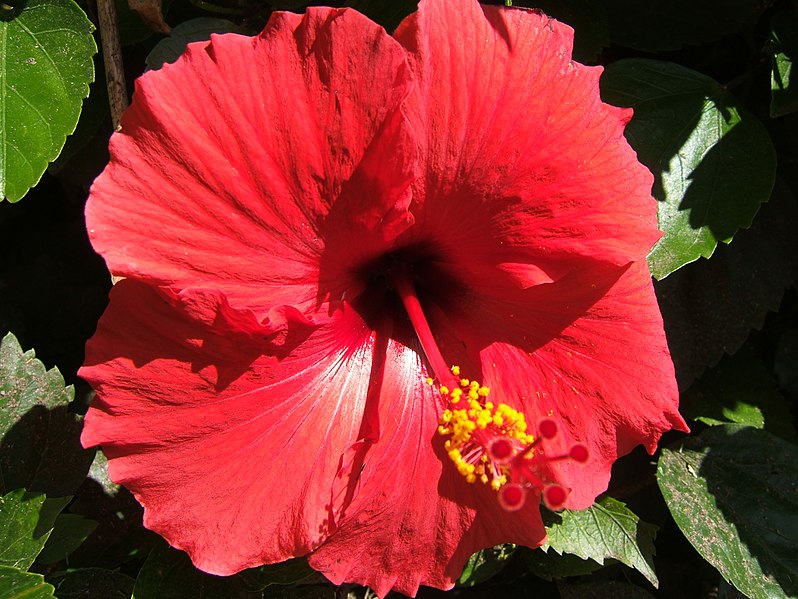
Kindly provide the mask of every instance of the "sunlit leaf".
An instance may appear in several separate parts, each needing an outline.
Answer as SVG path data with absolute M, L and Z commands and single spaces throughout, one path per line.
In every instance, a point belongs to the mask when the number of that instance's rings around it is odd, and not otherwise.
M 711 256 L 719 242 L 729 243 L 738 230 L 750 226 L 762 202 L 768 201 L 775 179 L 776 156 L 768 134 L 762 125 L 712 79 L 699 73 L 672 63 L 641 59 L 629 59 L 610 64 L 602 78 L 602 96 L 612 104 L 635 108 L 634 116 L 626 130 L 626 136 L 644 164 L 650 168 L 655 175 L 654 195 L 659 202 L 659 226 L 665 233 L 649 254 L 648 261 L 653 275 L 660 280 L 682 266 L 699 258 Z
M 754 599 L 796 596 L 798 592 L 798 489 L 798 447 L 759 429 L 729 425 L 712 427 L 676 448 L 663 450 L 658 466 L 657 477 L 660 488 L 676 523 L 697 551 L 739 590 Z
M 777 117 L 792 113 L 798 110 L 798 79 L 792 80 L 793 62 L 798 60 L 798 15 L 795 10 L 778 12 L 773 17 L 771 23 L 771 38 L 773 58 L 772 63 L 770 116 Z
M 27 492 L 23 489 L 17 489 L 0 498 L 0 565 L 25 570 L 30 567 L 43 548 L 50 534 L 57 516 L 71 498 L 47 499 L 44 494 Z
M 548 538 L 543 548 L 547 552 L 550 548 L 560 554 L 570 554 L 586 560 L 589 559 L 602 564 L 609 558 L 619 561 L 643 574 L 654 586 L 658 586 L 658 580 L 653 566 L 655 527 L 642 521 L 621 502 L 606 496 L 588 509 L 575 511 L 565 510 L 557 514 L 554 521 L 546 526 Z
M 53 586 L 45 582 L 44 577 L 40 574 L 28 572 L 6 566 L 0 566 L 0 599 L 45 599 L 53 597 Z
M 10 333 L 0 343 L 0 437 L 2 441 L 0 448 L 0 488 L 10 490 L 24 487 L 32 491 L 43 491 L 52 496 L 72 495 L 84 478 L 92 460 L 93 452 L 82 449 L 79 443 L 81 418 L 67 410 L 74 393 L 72 387 L 65 388 L 63 378 L 57 369 L 46 370 L 32 350 L 23 353 L 14 335 Z
M 795 233 L 794 223 L 798 222 L 798 203 L 784 182 L 777 182 L 770 201 L 763 205 L 752 228 L 738 232 L 733 244 L 719 246 L 711 260 L 701 260 L 688 265 L 655 284 L 659 304 L 662 311 L 666 332 L 680 387 L 685 389 L 709 366 L 715 365 L 723 355 L 735 353 L 749 336 L 751 329 L 761 329 L 768 311 L 778 309 L 786 288 L 791 284 L 798 269 L 798 237 Z
M 97 49 L 92 34 L 93 26 L 81 8 L 71 0 L 30 0 L 14 3 L 16 9 L 0 3 L 0 84 L 0 200 L 6 198 L 13 202 L 23 197 L 39 180 L 49 163 L 56 158 L 64 145 L 67 136 L 74 131 L 80 114 L 82 100 L 88 95 L 89 85 L 94 79 L 93 56 Z

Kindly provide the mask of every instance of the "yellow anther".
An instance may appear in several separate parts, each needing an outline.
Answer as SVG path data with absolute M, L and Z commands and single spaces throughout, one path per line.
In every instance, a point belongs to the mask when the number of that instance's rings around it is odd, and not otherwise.
M 510 465 L 507 459 L 497 463 L 489 450 L 495 439 L 511 440 L 513 453 L 524 451 L 535 439 L 526 433 L 527 427 L 524 414 L 503 403 L 496 404 L 486 400 L 491 390 L 477 381 L 463 378 L 458 381 L 460 386 L 451 390 L 442 384 L 439 388 L 441 394 L 448 397 L 448 407 L 441 412 L 439 419 L 438 433 L 445 437 L 444 448 L 459 473 L 470 483 L 479 481 L 497 491 L 507 482 Z M 460 373 L 458 366 L 452 366 L 452 373 L 458 377 Z M 463 407 L 455 407 L 462 398 L 466 400 Z
M 426 384 L 431 386 L 432 385 L 434 384 L 434 379 L 430 377 L 429 376 L 426 380 Z

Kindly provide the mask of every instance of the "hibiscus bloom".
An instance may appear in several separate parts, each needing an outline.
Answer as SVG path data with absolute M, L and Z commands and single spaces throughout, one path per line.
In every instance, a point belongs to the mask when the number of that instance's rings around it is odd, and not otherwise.
M 353 10 L 315 8 L 302 15 L 276 12 L 259 36 L 221 35 L 190 46 L 177 62 L 139 78 L 132 105 L 111 141 L 111 162 L 93 186 L 86 210 L 90 238 L 114 274 L 120 277 L 80 370 L 98 394 L 86 417 L 82 443 L 104 447 L 112 479 L 130 489 L 145 508 L 144 524 L 190 555 L 198 568 L 220 575 L 301 555 L 334 583 L 361 582 L 382 595 L 393 589 L 413 596 L 421 584 L 449 589 L 472 551 L 507 541 L 536 548 L 545 540 L 539 503 L 585 509 L 607 486 L 613 461 L 641 443 L 651 452 L 664 431 L 685 426 L 677 411 L 677 389 L 645 258 L 658 236 L 651 176 L 622 137 L 631 112 L 601 103 L 597 84 L 601 71 L 571 61 L 572 31 L 535 11 L 425 0 L 392 36 Z

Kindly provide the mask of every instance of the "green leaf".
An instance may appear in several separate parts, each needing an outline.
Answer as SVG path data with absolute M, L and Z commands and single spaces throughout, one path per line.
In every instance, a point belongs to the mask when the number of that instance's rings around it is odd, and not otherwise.
M 103 493 L 109 497 L 115 497 L 124 488 L 120 485 L 113 482 L 110 478 L 108 471 L 108 462 L 107 458 L 101 450 L 97 450 L 88 472 L 87 479 L 97 484 L 101 489 Z
M 53 580 L 58 599 L 130 599 L 133 590 L 134 580 L 128 576 L 118 572 L 101 568 L 84 568 L 68 571 L 63 575 Z
M 754 599 L 794 596 L 798 593 L 798 516 L 798 447 L 763 430 L 733 425 L 712 427 L 676 448 L 663 450 L 658 465 L 657 477 L 660 488 L 675 521 L 686 537 L 699 553 L 739 590 Z
M 658 582 L 653 563 L 656 527 L 642 521 L 621 502 L 606 496 L 588 509 L 574 511 L 564 510 L 555 515 L 555 520 L 546 527 L 548 538 L 543 550 L 552 549 L 559 554 L 571 554 L 583 559 L 590 559 L 603 565 L 605 559 L 611 558 L 639 571 L 656 587 Z
M 516 546 L 512 544 L 504 544 L 474 552 L 467 561 L 463 571 L 457 582 L 458 586 L 467 587 L 471 587 L 486 581 L 498 573 L 505 567 L 507 562 L 514 554 Z
M 305 582 L 317 575 L 302 559 L 246 570 L 233 576 L 225 577 L 214 576 L 197 570 L 185 553 L 160 544 L 153 550 L 139 573 L 134 589 L 133 599 L 181 599 L 185 597 L 201 597 L 205 599 L 261 599 L 279 597 L 305 597 L 290 585 L 301 581 Z M 321 596 L 322 591 L 315 585 L 310 585 L 314 589 L 307 597 Z
M 63 513 L 56 518 L 53 530 L 38 558 L 39 562 L 43 564 L 53 564 L 66 558 L 78 547 L 82 544 L 97 527 L 98 523 L 94 520 L 88 519 L 76 514 Z
M 770 117 L 777 117 L 792 113 L 798 110 L 798 79 L 795 83 L 791 80 L 793 61 L 798 59 L 798 15 L 795 10 L 777 12 L 773 17 L 771 22 L 772 64 Z
M 54 587 L 44 581 L 44 577 L 40 574 L 25 572 L 18 569 L 0 565 L 0 599 L 45 599 L 53 597 Z
M 727 356 L 714 368 L 709 371 L 684 394 L 681 401 L 681 411 L 683 415 L 710 425 L 737 424 L 761 428 L 788 440 L 798 441 L 798 435 L 791 423 L 792 417 L 789 406 L 772 376 L 750 349 L 744 349 L 731 356 Z
M 109 103 L 105 81 L 96 81 L 91 84 L 89 97 L 84 101 L 79 121 L 73 134 L 68 137 L 64 146 L 57 159 L 49 165 L 47 172 L 54 175 L 61 173 L 66 167 L 74 168 L 73 159 L 78 158 L 87 163 L 92 160 L 103 163 L 94 174 L 95 178 L 109 160 L 106 147 L 112 131 Z M 87 146 L 97 137 L 101 137 L 102 148 L 98 150 L 94 148 L 88 149 Z
M 81 8 L 71 0 L 29 0 L 10 10 L 7 5 L 0 5 L 0 199 L 6 198 L 13 202 L 18 201 L 38 182 L 48 164 L 58 156 L 68 135 L 74 131 L 80 114 L 82 100 L 88 95 L 89 85 L 94 79 L 93 56 L 97 49 L 92 34 L 93 26 Z
M 753 22 L 767 5 L 757 0 L 647 0 L 643 2 L 624 0 L 600 0 L 607 7 L 612 41 L 617 44 L 645 51 L 675 50 L 687 44 L 699 44 L 720 39 L 724 35 L 740 30 L 746 23 Z
M 63 378 L 57 368 L 47 371 L 43 364 L 35 358 L 35 352 L 31 350 L 23 352 L 16 338 L 12 333 L 8 333 L 0 344 L 0 398 L 2 398 L 3 415 L 0 421 L 0 434 L 5 434 L 8 430 L 21 416 L 34 406 L 40 405 L 48 409 L 68 405 L 74 397 L 74 392 L 71 386 L 65 388 Z
M 0 565 L 25 570 L 31 566 L 47 541 L 54 524 L 56 517 L 71 498 L 48 499 L 43 494 L 27 492 L 23 489 L 17 489 L 0 498 Z
M 711 257 L 719 241 L 728 244 L 739 229 L 749 227 L 761 203 L 768 200 L 775 181 L 776 156 L 769 135 L 760 123 L 714 80 L 699 73 L 672 63 L 641 59 L 629 59 L 616 62 L 608 66 L 601 80 L 602 96 L 611 104 L 635 108 L 634 116 L 626 130 L 626 136 L 641 160 L 655 174 L 654 195 L 659 202 L 659 224 L 664 234 L 647 257 L 652 273 L 658 280 L 700 257 Z
M 763 205 L 753 227 L 738 234 L 732 244 L 719 246 L 711 260 L 703 260 L 690 264 L 655 284 L 659 305 L 662 312 L 667 337 L 680 387 L 684 389 L 708 367 L 718 363 L 724 354 L 734 354 L 750 335 L 750 331 L 761 327 L 769 310 L 778 310 L 786 287 L 790 285 L 798 268 L 798 237 L 795 233 L 795 224 L 798 220 L 798 204 L 786 184 L 779 180 L 768 203 Z
M 142 507 L 128 491 L 110 480 L 107 470 L 107 460 L 101 451 L 97 451 L 89 473 L 70 507 L 70 513 L 79 514 L 99 523 L 97 530 L 69 556 L 69 566 L 74 567 L 86 567 L 101 566 L 108 569 L 113 569 L 132 560 L 145 558 L 160 538 L 154 533 L 146 529 L 141 525 L 143 513 Z
M 147 68 L 153 70 L 159 69 L 165 64 L 175 62 L 183 52 L 189 43 L 209 40 L 212 33 L 220 33 L 238 32 L 239 28 L 233 23 L 224 19 L 203 17 L 186 21 L 174 27 L 169 36 L 158 42 L 146 58 Z
M 530 571 L 537 576 L 546 580 L 550 581 L 567 577 L 588 575 L 615 561 L 608 558 L 603 564 L 591 559 L 586 559 L 566 553 L 559 554 L 552 550 L 550 551 L 539 548 L 534 550 L 527 549 L 523 553 L 524 559 Z
M 71 386 L 65 388 L 63 378 L 57 369 L 46 370 L 32 350 L 23 353 L 16 338 L 10 332 L 0 343 L 0 435 L 2 442 L 0 449 L 0 488 L 7 490 L 23 488 L 33 491 L 41 491 L 53 496 L 72 495 L 84 479 L 94 452 L 82 449 L 79 443 L 81 419 L 66 408 L 73 398 L 74 392 Z
M 252 568 L 241 572 L 234 577 L 236 583 L 248 589 L 261 591 L 273 585 L 290 586 L 300 582 L 305 582 L 323 579 L 318 573 L 309 566 L 305 558 L 296 558 L 279 563 Z
M 225 578 L 213 576 L 199 571 L 194 567 L 185 553 L 159 544 L 151 553 L 142 567 L 135 582 L 132 599 L 179 599 L 183 597 L 202 597 L 206 599 L 237 598 L 241 596 L 234 593 L 232 587 Z

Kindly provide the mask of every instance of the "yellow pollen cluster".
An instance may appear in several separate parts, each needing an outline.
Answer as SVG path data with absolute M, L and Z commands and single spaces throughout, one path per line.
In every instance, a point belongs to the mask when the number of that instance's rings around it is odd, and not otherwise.
M 445 386 L 439 387 L 440 394 L 449 398 L 449 405 L 442 413 L 439 419 L 438 433 L 447 438 L 445 445 L 447 453 L 459 472 L 469 483 L 482 482 L 497 490 L 507 482 L 507 466 L 490 457 L 490 447 L 496 440 L 503 440 L 511 444 L 516 453 L 533 442 L 533 436 L 526 433 L 527 425 L 523 414 L 503 403 L 496 405 L 486 400 L 491 390 L 478 382 L 462 378 L 459 382 L 460 387 L 450 390 Z M 457 377 L 460 373 L 460 368 L 454 365 L 451 372 Z

